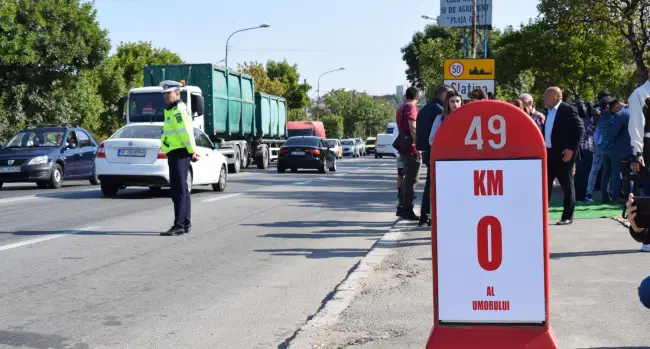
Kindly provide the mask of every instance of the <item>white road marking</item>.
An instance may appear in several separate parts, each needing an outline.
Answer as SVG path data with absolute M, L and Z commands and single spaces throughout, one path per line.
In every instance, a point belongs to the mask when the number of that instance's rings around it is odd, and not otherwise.
M 0 246 L 0 251 L 3 251 L 11 249 L 25 246 L 45 241 L 63 237 L 69 235 L 73 235 L 98 229 L 100 227 L 86 227 L 76 230 L 72 230 L 58 234 L 48 235 L 43 237 L 26 240 L 19 242 Z
M 339 173 L 337 174 L 332 175 L 338 177 L 345 175 L 347 173 Z
M 13 198 L 0 199 L 0 204 L 9 202 L 13 202 L 26 200 L 37 199 L 52 198 L 63 197 L 77 193 L 82 192 L 96 191 L 100 191 L 100 189 L 82 189 L 84 190 L 79 190 L 67 192 L 59 193 L 38 194 L 26 196 L 13 197 Z
M 294 183 L 294 185 L 301 185 L 310 183 L 314 180 L 308 180 L 306 181 Z
M 242 192 L 240 193 L 236 193 L 227 195 L 219 196 L 208 199 L 203 200 L 203 202 L 211 202 L 226 199 L 238 196 L 245 194 L 246 193 Z

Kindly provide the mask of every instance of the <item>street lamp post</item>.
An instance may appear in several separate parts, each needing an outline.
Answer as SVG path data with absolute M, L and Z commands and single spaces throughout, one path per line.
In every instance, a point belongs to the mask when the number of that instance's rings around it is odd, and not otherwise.
M 267 28 L 271 26 L 267 24 L 263 24 L 258 26 L 254 27 L 247 28 L 235 31 L 229 36 L 226 43 L 225 60 L 225 64 L 227 71 L 228 69 L 228 45 L 229 41 L 234 34 L 244 31 L 252 30 L 256 29 Z
M 427 15 L 422 15 L 421 18 L 427 20 L 432 20 L 438 22 L 438 19 L 435 18 Z
M 317 120 L 319 120 L 320 112 L 320 108 L 319 104 L 320 100 L 320 81 L 321 77 L 329 73 L 345 70 L 345 68 L 343 67 L 337 69 L 326 72 L 320 75 L 319 79 L 318 77 L 317 88 Z

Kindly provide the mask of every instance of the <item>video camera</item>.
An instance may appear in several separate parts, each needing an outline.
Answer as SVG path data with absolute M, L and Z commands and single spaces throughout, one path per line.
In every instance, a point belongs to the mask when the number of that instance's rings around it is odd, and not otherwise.
M 631 168 L 631 164 L 636 161 L 635 156 L 631 156 L 622 160 L 621 174 L 621 178 L 625 180 L 650 180 L 650 170 L 646 167 L 641 167 L 638 173 L 635 173 Z

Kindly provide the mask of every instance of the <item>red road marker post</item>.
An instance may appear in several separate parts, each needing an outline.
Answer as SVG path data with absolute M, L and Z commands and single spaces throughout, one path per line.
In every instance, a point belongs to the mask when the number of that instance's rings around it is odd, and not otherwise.
M 550 276 L 549 272 L 547 160 L 544 140 L 539 129 L 530 117 L 515 106 L 500 101 L 484 100 L 462 106 L 445 120 L 436 135 L 431 154 L 432 244 L 434 323 L 426 349 L 557 349 L 558 345 L 550 323 Z

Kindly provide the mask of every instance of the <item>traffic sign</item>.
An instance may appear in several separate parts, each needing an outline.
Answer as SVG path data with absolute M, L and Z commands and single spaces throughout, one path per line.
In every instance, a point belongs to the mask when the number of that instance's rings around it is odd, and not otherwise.
M 471 0 L 467 0 L 463 1 L 459 0 L 440 0 L 440 15 L 438 21 L 438 25 L 442 27 L 457 27 L 472 28 L 472 19 L 474 12 Z M 479 28 L 487 27 L 488 29 L 492 29 L 492 0 L 477 0 L 476 23 Z
M 495 80 L 495 59 L 445 59 L 444 64 L 444 80 Z
M 469 100 L 469 94 L 475 89 L 479 88 L 483 90 L 487 93 L 495 93 L 495 85 L 494 80 L 444 80 L 444 84 L 452 87 L 458 91 L 461 95 L 464 100 Z
M 550 325 L 548 225 L 548 204 L 546 176 L 546 150 L 541 132 L 531 118 L 515 106 L 500 101 L 484 100 L 464 105 L 449 116 L 441 126 L 432 145 L 431 166 L 433 293 L 434 301 L 434 325 L 426 349 L 496 348 L 505 349 L 537 348 L 556 349 L 558 345 Z

